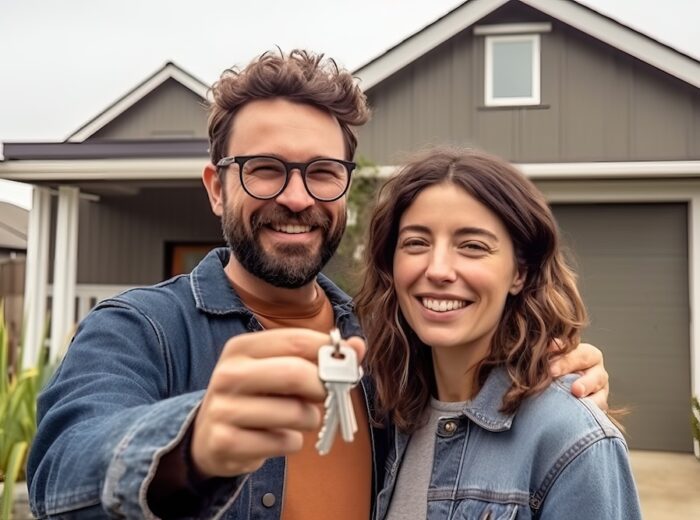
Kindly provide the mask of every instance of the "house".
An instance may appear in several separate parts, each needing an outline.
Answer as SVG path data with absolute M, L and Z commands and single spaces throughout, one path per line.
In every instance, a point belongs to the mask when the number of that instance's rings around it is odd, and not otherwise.
M 582 290 L 592 318 L 584 339 L 605 347 L 606 366 L 612 375 L 613 403 L 630 407 L 633 414 L 625 419 L 630 447 L 687 452 L 694 449 L 689 425 L 690 393 L 700 394 L 700 324 L 700 286 L 700 62 L 571 0 L 470 0 L 355 71 L 374 108 L 374 118 L 360 133 L 359 155 L 378 165 L 381 173 L 391 172 L 405 152 L 433 143 L 472 144 L 516 162 L 547 195 L 579 267 Z M 75 320 L 99 299 L 128 286 L 152 283 L 187 268 L 187 260 L 222 239 L 218 221 L 212 216 L 198 180 L 206 154 L 204 98 L 207 86 L 170 62 L 61 143 L 5 143 L 0 177 L 38 185 L 30 218 L 26 296 L 35 325 L 43 320 L 42 306 L 50 285 L 52 297 L 52 352 L 64 345 Z
M 517 163 L 548 197 L 578 267 L 583 295 L 591 316 L 584 340 L 605 347 L 605 361 L 612 378 L 612 404 L 631 408 L 624 422 L 631 448 L 688 452 L 694 448 L 689 421 L 691 392 L 700 395 L 700 62 L 571 0 L 469 0 L 355 71 L 373 107 L 373 120 L 361 130 L 359 152 L 389 173 L 405 153 L 435 142 L 478 146 Z
M 44 302 L 49 301 L 51 353 L 55 356 L 64 348 L 78 320 L 98 301 L 130 287 L 155 283 L 174 274 L 187 271 L 205 250 L 223 243 L 219 221 L 212 214 L 200 180 L 202 168 L 208 157 L 207 149 L 205 100 L 208 86 L 173 63 L 167 64 L 73 133 L 64 142 L 4 143 L 4 162 L 0 163 L 0 177 L 34 184 L 33 207 L 29 218 L 25 296 L 27 307 L 27 345 L 40 345 L 39 334 L 47 317 Z M 29 349 L 27 355 L 33 358 L 37 350 Z

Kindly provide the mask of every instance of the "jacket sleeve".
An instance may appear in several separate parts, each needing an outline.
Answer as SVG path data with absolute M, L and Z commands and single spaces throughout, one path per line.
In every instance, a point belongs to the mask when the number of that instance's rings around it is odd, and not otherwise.
M 156 471 L 159 460 L 183 438 L 192 422 L 205 390 L 173 395 L 171 365 L 168 361 L 169 352 L 165 334 L 156 322 L 125 302 L 113 300 L 101 305 L 86 318 L 78 329 L 62 363 L 38 401 L 38 426 L 28 463 L 28 476 L 32 513 L 39 518 L 69 515 L 75 517 L 155 518 L 147 503 L 148 486 Z M 243 478 L 225 479 L 206 497 L 193 497 L 194 510 L 187 514 L 192 517 L 213 516 L 241 485 Z
M 630 520 L 641 519 L 641 514 L 639 500 L 629 461 L 627 449 L 623 441 L 616 437 L 605 437 L 588 447 L 572 460 L 557 476 L 543 502 L 540 514 L 535 517 L 545 520 L 566 518 L 572 520 L 597 518 L 609 520 Z

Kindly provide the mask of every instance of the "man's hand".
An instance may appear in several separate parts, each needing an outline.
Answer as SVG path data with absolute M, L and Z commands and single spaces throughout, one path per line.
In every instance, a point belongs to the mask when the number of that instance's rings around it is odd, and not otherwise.
M 206 393 L 194 423 L 191 452 L 194 469 L 204 477 L 229 477 L 251 472 L 261 467 L 267 458 L 286 455 L 302 448 L 302 432 L 319 428 L 322 418 L 316 403 L 324 401 L 326 391 L 318 376 L 317 353 L 321 346 L 329 343 L 329 335 L 305 329 L 277 329 L 237 336 L 228 341 L 214 370 Z M 358 351 L 358 360 L 364 356 L 365 343 L 359 338 L 349 338 L 347 343 Z
M 553 377 L 557 377 L 571 373 L 580 373 L 581 377 L 572 384 L 571 390 L 572 394 L 578 397 L 589 397 L 604 411 L 608 410 L 609 378 L 603 362 L 603 354 L 597 347 L 587 343 L 581 343 L 570 353 L 556 357 L 550 364 L 550 372 Z M 557 348 L 556 343 L 553 348 Z

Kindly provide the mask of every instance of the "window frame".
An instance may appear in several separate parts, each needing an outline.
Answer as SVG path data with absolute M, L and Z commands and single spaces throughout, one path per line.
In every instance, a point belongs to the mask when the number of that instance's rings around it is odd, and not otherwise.
M 486 35 L 484 44 L 485 48 L 485 64 L 484 71 L 485 75 L 484 88 L 484 101 L 486 106 L 494 106 L 498 107 L 507 106 L 516 106 L 541 105 L 541 53 L 540 34 L 526 33 L 528 34 L 500 34 Z M 532 43 L 532 96 L 526 97 L 493 97 L 493 91 L 494 84 L 493 79 L 493 47 L 494 43 L 503 42 L 513 42 L 516 41 L 526 41 Z

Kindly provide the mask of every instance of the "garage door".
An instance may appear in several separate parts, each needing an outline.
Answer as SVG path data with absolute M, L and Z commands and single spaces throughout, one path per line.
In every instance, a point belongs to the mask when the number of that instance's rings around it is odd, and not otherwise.
M 611 376 L 611 405 L 629 407 L 632 413 L 623 419 L 630 448 L 692 452 L 692 439 L 689 423 L 690 398 L 689 282 L 688 277 L 687 206 L 683 204 L 592 204 L 588 205 L 554 205 L 553 209 L 565 240 L 578 266 L 580 285 L 590 316 L 590 325 L 584 333 L 584 340 L 603 347 L 607 369 Z

